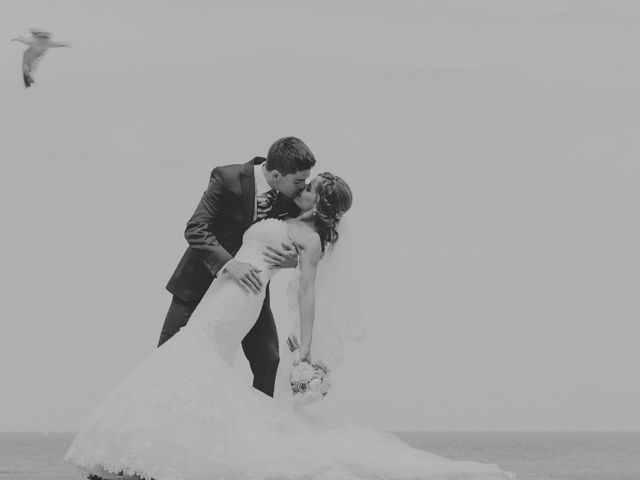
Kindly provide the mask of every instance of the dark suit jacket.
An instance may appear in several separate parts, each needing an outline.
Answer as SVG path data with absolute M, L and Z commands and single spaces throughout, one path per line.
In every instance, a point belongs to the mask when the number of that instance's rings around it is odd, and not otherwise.
M 263 163 L 265 158 L 256 157 L 247 163 L 213 168 L 211 173 L 210 182 L 185 230 L 185 237 L 189 245 L 166 287 L 174 295 L 186 301 L 199 301 L 207 290 L 216 274 L 239 250 L 244 232 L 252 225 L 255 207 L 255 187 L 254 166 Z M 284 218 L 297 215 L 299 210 L 292 201 L 283 195 L 279 194 L 268 217 Z

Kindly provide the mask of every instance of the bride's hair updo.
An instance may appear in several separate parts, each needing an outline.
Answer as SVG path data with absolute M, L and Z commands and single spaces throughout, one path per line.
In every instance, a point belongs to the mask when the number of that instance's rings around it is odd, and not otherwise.
M 317 187 L 317 200 L 315 220 L 316 229 L 321 239 L 323 252 L 327 245 L 333 245 L 338 239 L 337 225 L 343 214 L 351 208 L 353 198 L 352 191 L 346 182 L 341 178 L 328 172 L 325 172 L 318 175 L 325 181 Z

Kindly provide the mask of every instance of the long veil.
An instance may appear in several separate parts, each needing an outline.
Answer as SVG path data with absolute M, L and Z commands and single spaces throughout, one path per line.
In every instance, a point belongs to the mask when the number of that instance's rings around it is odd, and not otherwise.
M 364 339 L 365 333 L 359 277 L 359 271 L 357 267 L 355 245 L 347 219 L 342 219 L 338 225 L 338 240 L 334 246 L 327 249 L 318 267 L 315 290 L 316 297 L 311 349 L 311 357 L 313 361 L 320 360 L 332 370 L 340 366 L 345 359 L 345 346 L 348 340 L 360 341 Z M 298 297 L 299 271 L 291 277 L 287 290 L 291 321 L 289 333 L 299 337 L 300 329 Z

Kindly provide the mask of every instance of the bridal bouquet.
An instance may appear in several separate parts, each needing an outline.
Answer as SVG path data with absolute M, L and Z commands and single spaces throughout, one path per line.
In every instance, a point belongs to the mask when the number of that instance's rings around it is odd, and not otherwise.
M 290 381 L 295 404 L 304 405 L 320 401 L 327 394 L 331 387 L 331 381 L 328 368 L 319 361 L 312 364 L 305 362 L 300 362 L 293 366 Z M 295 355 L 299 350 L 299 344 L 295 335 L 291 335 L 287 340 L 288 347 Z

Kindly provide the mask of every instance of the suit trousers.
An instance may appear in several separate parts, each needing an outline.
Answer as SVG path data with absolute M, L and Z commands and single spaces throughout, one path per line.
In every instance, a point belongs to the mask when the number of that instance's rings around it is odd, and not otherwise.
M 247 333 L 242 342 L 242 348 L 251 368 L 253 375 L 253 387 L 272 397 L 274 392 L 275 382 L 279 361 L 279 345 L 277 331 L 274 318 L 270 308 L 269 295 L 269 286 L 267 285 L 265 299 L 260 313 L 252 329 Z M 174 295 L 161 331 L 158 347 L 167 341 L 185 325 L 201 300 L 187 301 Z

